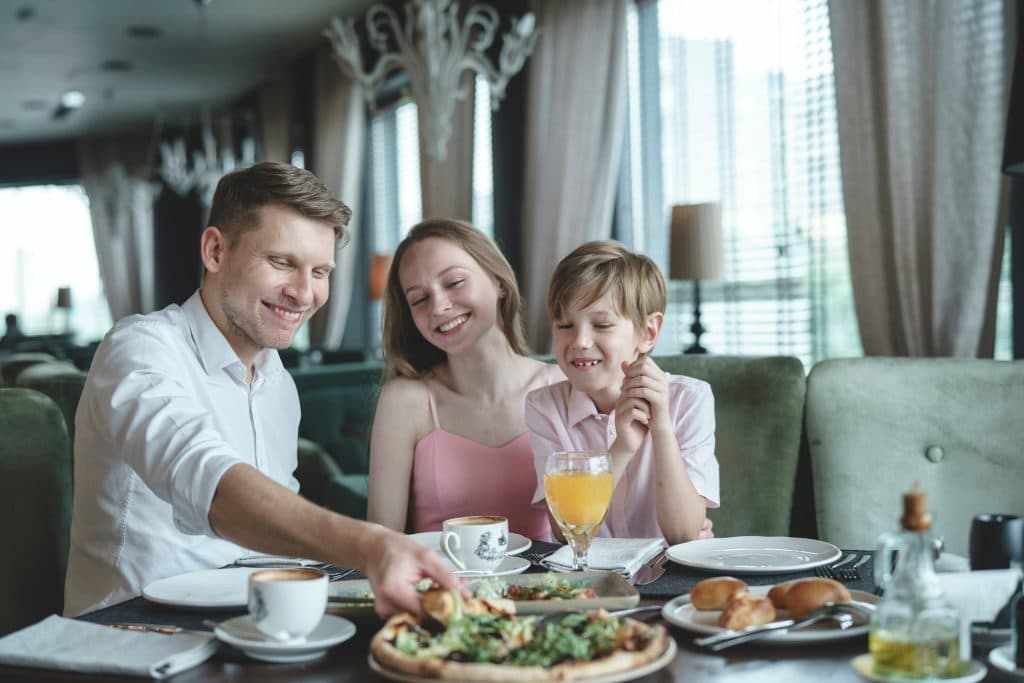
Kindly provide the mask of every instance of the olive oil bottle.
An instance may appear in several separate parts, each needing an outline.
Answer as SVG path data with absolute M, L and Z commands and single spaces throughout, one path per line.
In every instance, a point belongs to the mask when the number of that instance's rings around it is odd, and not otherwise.
M 874 670 L 877 675 L 894 678 L 921 679 L 957 676 L 960 672 L 959 631 L 959 614 L 945 599 L 933 566 L 933 544 L 930 530 L 932 519 L 927 507 L 927 497 L 915 484 L 914 489 L 904 495 L 900 532 L 882 535 L 878 540 L 875 568 L 875 580 L 885 591 L 871 619 L 869 635 L 869 649 L 874 661 Z M 891 569 L 894 553 L 897 557 L 895 569 Z

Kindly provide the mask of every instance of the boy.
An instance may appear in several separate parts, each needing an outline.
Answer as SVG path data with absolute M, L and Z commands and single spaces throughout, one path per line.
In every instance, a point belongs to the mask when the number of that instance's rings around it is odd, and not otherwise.
M 701 380 L 664 374 L 648 355 L 654 347 L 664 322 L 666 287 L 660 271 L 650 258 L 630 252 L 615 241 L 594 241 L 578 247 L 557 265 L 548 289 L 548 313 L 552 320 L 553 346 L 558 363 L 568 380 L 533 391 L 526 399 L 526 423 L 530 431 L 538 482 L 533 503 L 542 504 L 545 498 L 543 483 L 545 460 L 551 452 L 569 450 L 597 450 L 610 452 L 615 487 L 609 509 L 598 535 L 636 538 L 663 537 L 669 545 L 710 535 L 710 523 L 706 521 L 706 507 L 718 507 L 719 485 L 718 464 L 714 454 L 715 428 L 713 396 L 709 385 Z

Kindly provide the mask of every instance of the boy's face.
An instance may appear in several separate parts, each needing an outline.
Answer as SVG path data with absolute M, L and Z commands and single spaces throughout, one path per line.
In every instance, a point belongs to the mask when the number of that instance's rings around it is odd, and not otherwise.
M 631 318 L 625 317 L 617 311 L 612 293 L 609 292 L 583 309 L 576 303 L 568 308 L 563 319 L 554 321 L 552 325 L 553 344 L 558 363 L 573 387 L 588 394 L 603 412 L 618 399 L 624 375 L 621 363 L 635 361 L 641 353 L 647 353 L 654 345 L 647 330 L 638 330 Z

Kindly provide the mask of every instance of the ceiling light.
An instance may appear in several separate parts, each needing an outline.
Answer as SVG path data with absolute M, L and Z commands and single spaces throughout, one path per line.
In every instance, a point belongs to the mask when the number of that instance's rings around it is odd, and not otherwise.
M 84 105 L 86 100 L 85 94 L 77 90 L 69 90 L 62 93 L 60 100 L 60 106 L 69 109 L 77 109 Z

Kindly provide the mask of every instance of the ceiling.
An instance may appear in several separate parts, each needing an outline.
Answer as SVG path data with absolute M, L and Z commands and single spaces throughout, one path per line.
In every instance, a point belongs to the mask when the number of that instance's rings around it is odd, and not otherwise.
M 0 0 L 0 145 L 69 138 L 155 122 L 158 114 L 182 113 L 207 100 L 224 103 L 259 84 L 274 66 L 286 64 L 316 44 L 332 16 L 357 16 L 371 4 L 370 0 L 212 0 L 201 6 L 197 0 Z M 84 106 L 61 117 L 54 117 L 65 90 L 79 90 L 87 97 Z

